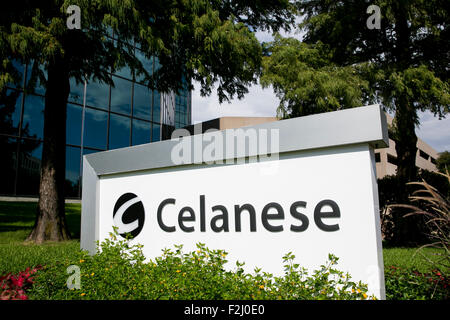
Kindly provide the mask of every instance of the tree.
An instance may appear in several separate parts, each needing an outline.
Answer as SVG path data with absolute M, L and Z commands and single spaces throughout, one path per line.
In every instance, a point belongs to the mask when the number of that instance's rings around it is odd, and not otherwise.
M 247 91 L 247 87 L 256 81 L 261 66 L 261 46 L 251 31 L 262 29 L 287 27 L 294 20 L 288 0 L 256 1 L 180 0 L 171 2 L 160 0 L 155 1 L 57 0 L 41 2 L 19 0 L 6 3 L 2 9 L 0 31 L 0 91 L 9 83 L 18 83 L 22 75 L 14 67 L 12 60 L 33 64 L 30 84 L 27 90 L 32 90 L 38 79 L 45 87 L 44 137 L 38 209 L 35 226 L 27 239 L 39 242 L 50 240 L 64 240 L 70 237 L 66 224 L 64 212 L 65 156 L 65 130 L 66 104 L 70 89 L 70 77 L 79 82 L 92 79 L 107 83 L 111 82 L 107 72 L 111 68 L 114 72 L 127 64 L 135 74 L 144 76 L 150 88 L 165 92 L 181 88 L 185 77 L 192 89 L 192 80 L 200 82 L 202 95 L 209 95 L 216 84 L 220 102 L 229 100 L 236 96 L 241 99 Z M 149 74 L 138 59 L 131 53 L 133 40 L 148 57 L 157 56 L 162 66 L 156 73 Z M 77 5 L 80 9 L 81 29 L 68 29 L 66 25 L 68 5 Z M 120 40 L 116 42 L 107 36 L 112 30 Z
M 449 85 L 450 43 L 449 2 L 444 0 L 424 1 L 419 0 L 401 1 L 382 0 L 374 1 L 351 0 L 347 1 L 329 0 L 320 1 L 299 1 L 298 9 L 305 19 L 299 26 L 305 33 L 304 41 L 309 44 L 315 44 L 320 41 L 329 49 L 331 62 L 342 67 L 361 65 L 364 69 L 364 79 L 369 82 L 370 100 L 382 103 L 386 108 L 395 112 L 394 128 L 398 166 L 397 174 L 404 182 L 415 180 L 417 173 L 415 164 L 417 137 L 414 129 L 419 124 L 418 111 L 429 110 L 442 119 L 449 111 L 450 101 Z M 380 9 L 382 19 L 380 29 L 369 29 L 365 24 L 370 17 L 366 12 L 369 5 L 377 5 Z
M 445 151 L 441 153 L 440 153 L 437 159 L 436 160 L 436 166 L 438 170 L 442 173 L 446 174 L 448 170 L 449 173 L 450 171 L 450 153 L 449 151 Z
M 309 45 L 294 38 L 284 38 L 276 33 L 274 41 L 266 44 L 265 50 L 268 54 L 263 59 L 263 69 L 260 81 L 264 88 L 271 86 L 279 99 L 278 114 L 281 118 L 295 117 L 361 106 L 363 102 L 364 92 L 368 92 L 368 82 L 361 77 L 357 68 L 352 66 L 340 67 L 330 61 L 330 54 L 321 42 Z

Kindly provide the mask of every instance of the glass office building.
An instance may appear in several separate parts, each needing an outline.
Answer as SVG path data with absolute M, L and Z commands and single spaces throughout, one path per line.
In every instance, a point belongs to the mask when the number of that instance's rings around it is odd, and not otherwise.
M 124 68 L 114 74 L 110 74 L 115 86 L 93 82 L 77 84 L 71 79 L 71 89 L 67 105 L 66 132 L 66 198 L 80 198 L 81 192 L 80 181 L 82 166 L 82 156 L 91 153 L 163 140 L 163 127 L 178 128 L 191 124 L 191 92 L 187 89 L 176 95 L 172 93 L 164 94 L 149 89 L 136 79 L 129 68 Z M 44 122 L 44 89 L 39 85 L 33 94 L 25 93 L 23 89 L 29 78 L 30 66 L 20 66 L 24 79 L 21 87 L 9 86 L 0 98 L 0 149 L 2 153 L 0 163 L 0 195 L 33 196 L 38 195 Z M 154 71 L 158 66 L 157 58 L 148 59 L 135 47 L 135 53 L 143 63 L 147 71 Z

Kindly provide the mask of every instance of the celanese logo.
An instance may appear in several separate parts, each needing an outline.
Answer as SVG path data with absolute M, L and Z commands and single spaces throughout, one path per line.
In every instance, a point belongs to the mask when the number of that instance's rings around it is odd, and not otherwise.
M 118 232 L 121 236 L 125 238 L 128 233 L 133 239 L 140 233 L 143 227 L 145 218 L 145 214 L 144 207 L 142 202 L 136 194 L 130 193 L 126 193 L 121 196 L 117 201 L 114 207 L 113 213 L 113 217 L 114 225 L 118 228 Z

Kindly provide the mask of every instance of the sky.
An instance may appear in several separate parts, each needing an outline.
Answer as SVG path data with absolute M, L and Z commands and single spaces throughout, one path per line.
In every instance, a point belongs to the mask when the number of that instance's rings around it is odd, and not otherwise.
M 198 83 L 194 83 L 194 89 L 192 93 L 192 117 L 193 123 L 197 123 L 208 120 L 227 116 L 250 117 L 272 117 L 276 116 L 276 110 L 279 103 L 279 99 L 275 95 L 272 88 L 262 89 L 261 85 L 255 85 L 249 88 L 249 92 L 240 101 L 236 98 L 230 103 L 226 102 L 219 104 L 218 96 L 214 92 L 208 97 L 201 97 Z M 444 119 L 440 120 L 429 112 L 420 112 L 419 115 L 421 124 L 416 130 L 417 136 L 437 151 L 437 152 L 450 151 L 450 114 Z M 273 38 L 268 32 L 257 32 L 256 37 L 261 41 L 269 41 Z M 301 39 L 301 34 L 281 32 L 282 36 L 292 36 Z

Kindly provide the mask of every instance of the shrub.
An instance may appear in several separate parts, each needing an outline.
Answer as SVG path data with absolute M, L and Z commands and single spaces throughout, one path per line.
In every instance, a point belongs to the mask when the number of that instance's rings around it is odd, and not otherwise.
M 428 273 L 423 273 L 410 269 L 405 269 L 392 266 L 385 270 L 386 299 L 391 300 L 449 300 L 450 279 L 444 275 L 438 270 L 434 270 Z
M 81 252 L 77 261 L 67 261 L 42 268 L 30 293 L 30 299 L 92 299 L 96 300 L 109 299 L 224 299 L 358 299 L 375 298 L 367 296 L 367 285 L 350 281 L 350 275 L 334 269 L 338 258 L 330 254 L 327 263 L 311 274 L 294 262 L 294 256 L 290 253 L 283 257 L 285 271 L 284 276 L 276 277 L 257 268 L 252 274 L 243 272 L 243 263 L 237 262 L 235 271 L 228 271 L 224 269 L 227 253 L 222 250 L 210 250 L 203 244 L 197 244 L 197 251 L 184 253 L 181 246 L 164 250 L 161 256 L 146 263 L 140 245 L 130 245 L 126 240 L 117 240 L 117 235 L 113 234 L 100 245 L 101 250 L 91 257 L 85 252 Z M 74 264 L 80 266 L 81 288 L 69 290 L 66 284 L 68 276 L 66 272 L 67 267 Z
M 412 194 L 421 188 L 416 184 L 407 184 L 407 194 L 404 194 L 404 183 L 396 176 L 387 176 L 378 180 L 379 199 L 381 226 L 383 238 L 388 244 L 397 246 L 414 245 L 427 243 L 428 240 L 427 235 L 426 222 L 423 216 L 410 216 L 404 220 L 404 215 L 410 212 L 399 206 L 391 206 L 394 204 L 410 204 L 408 194 Z M 421 169 L 419 174 L 422 180 L 427 182 L 438 190 L 443 196 L 448 198 L 450 195 L 450 184 L 446 177 L 438 173 Z
M 430 263 L 444 267 L 443 271 L 447 273 L 450 266 L 450 254 L 449 250 L 450 246 L 450 197 L 444 193 L 439 192 L 436 188 L 427 183 L 424 179 L 422 182 L 412 182 L 407 184 L 419 187 L 409 198 L 412 204 L 404 204 L 392 205 L 392 207 L 398 207 L 408 209 L 409 213 L 404 217 L 415 216 L 423 217 L 424 221 L 424 226 L 427 230 L 426 234 L 430 242 L 419 249 L 426 247 L 432 247 L 442 249 L 440 253 L 436 253 L 440 258 L 439 260 L 433 259 L 427 259 Z M 446 175 L 442 174 L 447 180 L 450 184 L 450 175 L 447 173 Z

